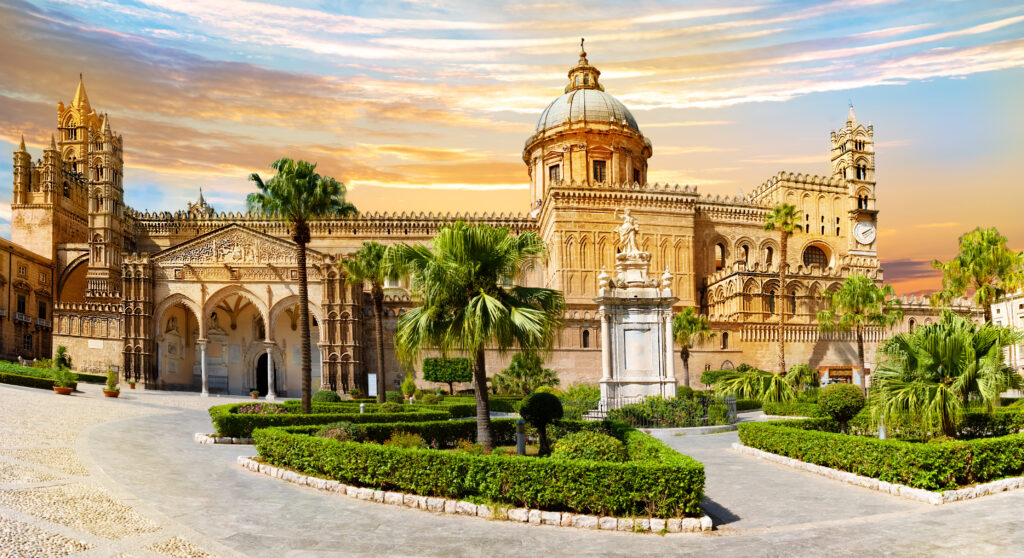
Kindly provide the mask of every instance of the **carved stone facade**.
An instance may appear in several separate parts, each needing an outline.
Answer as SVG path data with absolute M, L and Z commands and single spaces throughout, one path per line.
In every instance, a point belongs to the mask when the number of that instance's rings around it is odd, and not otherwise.
M 599 275 L 617 264 L 617 232 L 625 208 L 644 225 L 644 234 L 636 239 L 636 249 L 649 254 L 651 270 L 666 270 L 667 288 L 678 300 L 674 307 L 694 306 L 709 315 L 718 336 L 713 344 L 693 349 L 690 370 L 726 368 L 745 362 L 770 370 L 774 363 L 779 312 L 787 312 L 788 362 L 805 362 L 838 375 L 856 362 L 856 348 L 848 336 L 819 334 L 813 317 L 821 304 L 819 295 L 856 273 L 883 280 L 877 253 L 873 127 L 859 124 L 851 108 L 844 125 L 830 135 L 832 174 L 826 177 L 779 173 L 743 197 L 702 196 L 694 186 L 647 184 L 647 165 L 654 148 L 627 107 L 604 91 L 599 72 L 582 52 L 562 94 L 544 110 L 522 153 L 531 186 L 526 215 L 484 214 L 364 214 L 356 218 L 312 222 L 308 254 L 315 382 L 339 389 L 365 385 L 365 373 L 376 369 L 371 323 L 369 301 L 361 286 L 349 284 L 337 264 L 367 241 L 425 243 L 444 225 L 457 220 L 538 232 L 550 247 L 548 262 L 520 281 L 563 290 L 567 300 L 566 325 L 547 361 L 567 383 L 600 381 L 602 343 L 597 298 Z M 23 144 L 14 154 L 13 238 L 52 263 L 55 329 L 52 346 L 67 345 L 79 368 L 100 371 L 111 366 L 151 388 L 198 389 L 204 366 L 211 391 L 269 391 L 267 365 L 274 364 L 276 393 L 294 395 L 300 390 L 296 250 L 286 223 L 239 213 L 217 213 L 202 197 L 177 212 L 139 212 L 123 205 L 121 137 L 111 133 L 108 118 L 93 111 L 81 83 L 70 106 L 58 105 L 58 136 L 35 164 Z M 801 209 L 803 227 L 789 239 L 787 292 L 778 289 L 779 235 L 763 231 L 764 218 L 772 206 L 786 201 Z M 392 337 L 397 317 L 413 305 L 403 279 L 386 287 L 385 315 L 387 384 L 397 386 L 405 370 L 395 360 Z M 934 319 L 935 311 L 908 300 L 906 321 Z M 488 372 L 500 371 L 508 358 L 489 354 Z M 966 306 L 959 310 L 980 316 L 980 311 Z M 677 350 L 672 368 L 682 369 Z M 872 332 L 872 344 L 885 333 Z

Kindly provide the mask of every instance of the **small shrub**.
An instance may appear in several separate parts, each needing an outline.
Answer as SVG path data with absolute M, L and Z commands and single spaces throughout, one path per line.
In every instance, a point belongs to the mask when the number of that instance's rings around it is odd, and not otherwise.
M 393 391 L 387 391 L 385 394 L 385 401 L 389 403 L 401 404 L 404 400 L 403 394 L 401 392 Z
M 494 389 L 499 393 L 524 396 L 536 391 L 543 387 L 552 387 L 560 384 L 557 372 L 543 367 L 543 359 L 535 352 L 513 354 L 509 367 L 494 375 L 492 379 Z
M 677 387 L 676 392 L 676 397 L 684 399 L 693 399 L 694 395 L 694 390 L 688 386 L 682 385 Z
M 534 393 L 542 393 L 553 394 L 555 393 L 555 389 L 553 387 L 545 385 L 546 386 L 541 386 L 537 388 L 534 391 Z
M 329 390 L 319 390 L 312 395 L 312 403 L 338 403 L 342 401 L 341 397 L 336 392 Z
M 385 446 L 412 449 L 419 448 L 425 450 L 428 446 L 422 436 L 416 433 L 402 432 L 395 432 L 388 440 L 384 442 Z
M 537 392 L 525 398 L 520 406 L 519 412 L 523 419 L 538 430 L 539 436 L 539 455 L 548 455 L 550 451 L 547 435 L 547 425 L 553 421 L 563 417 L 563 410 L 560 400 L 554 395 L 549 393 Z
M 236 411 L 237 414 L 249 414 L 268 415 L 287 414 L 288 412 L 285 408 L 277 404 L 263 403 L 241 405 Z
M 72 365 L 72 359 L 65 346 L 59 345 L 57 348 L 53 362 L 54 366 L 60 368 L 71 369 Z
M 596 408 L 600 401 L 601 393 L 599 387 L 591 384 L 578 383 L 570 386 L 565 390 L 558 393 L 557 394 L 563 405 L 563 418 L 573 420 L 581 420 L 583 416 L 586 412 Z
M 403 408 L 402 404 L 394 402 L 389 402 L 382 404 L 378 405 L 378 412 L 387 413 L 395 413 L 402 412 Z
M 401 385 L 401 390 L 403 395 L 408 396 L 413 396 L 420 390 L 417 390 L 415 380 L 411 374 L 407 373 L 404 378 Z
M 365 424 L 346 422 L 325 426 L 318 434 L 319 436 L 345 442 L 365 442 L 367 439 L 367 429 Z
M 802 403 L 817 403 L 820 392 L 820 388 L 816 387 L 810 387 L 806 389 L 801 391 L 797 395 L 797 402 Z
M 437 396 L 433 394 L 428 393 L 417 397 L 417 400 L 421 402 L 426 405 L 433 405 L 437 403 L 442 400 Z
M 487 454 L 486 448 L 480 444 L 465 439 L 461 439 L 456 442 L 456 450 L 474 455 L 483 455 Z
M 563 459 L 585 459 L 595 461 L 604 461 L 619 462 L 626 461 L 627 457 L 625 445 L 618 439 L 603 433 L 591 431 L 581 431 L 564 436 L 555 443 L 552 454 L 552 458 Z
M 356 388 L 352 388 L 354 389 L 351 389 L 347 392 L 352 398 L 357 399 L 362 397 L 362 393 L 360 389 Z
M 829 385 L 821 389 L 818 398 L 818 405 L 823 412 L 841 425 L 844 432 L 847 428 L 847 423 L 864 408 L 866 402 L 860 388 L 852 384 L 838 383 Z
M 701 384 L 708 386 L 713 386 L 721 376 L 735 371 L 731 370 L 709 370 L 702 373 L 700 380 Z

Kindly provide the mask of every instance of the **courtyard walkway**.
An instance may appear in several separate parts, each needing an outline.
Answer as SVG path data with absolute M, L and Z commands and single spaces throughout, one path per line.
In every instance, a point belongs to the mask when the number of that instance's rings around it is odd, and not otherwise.
M 65 399 L 40 390 L 0 386 L 0 555 L 12 548 L 11 555 L 140 556 L 505 556 L 521 554 L 563 556 L 701 556 L 706 555 L 783 556 L 1003 556 L 1017 554 L 1024 545 L 1024 492 L 1008 493 L 937 508 L 879 494 L 733 453 L 729 448 L 736 433 L 664 438 L 674 447 L 706 463 L 708 483 L 706 508 L 719 525 L 715 533 L 660 536 L 530 526 L 472 518 L 442 516 L 331 495 L 254 474 L 235 465 L 235 456 L 256 454 L 251 446 L 198 445 L 191 435 L 212 430 L 204 407 L 220 402 L 188 394 L 128 393 L 121 400 L 105 400 L 87 385 L 85 394 Z

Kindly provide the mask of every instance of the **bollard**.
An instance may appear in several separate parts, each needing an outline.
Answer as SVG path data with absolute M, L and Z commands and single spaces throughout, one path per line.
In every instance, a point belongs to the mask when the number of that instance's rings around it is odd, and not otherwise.
M 365 414 L 365 403 L 360 403 L 359 408 L 359 414 Z
M 523 419 L 518 419 L 516 422 L 516 450 L 518 455 L 526 455 L 526 434 L 525 423 Z

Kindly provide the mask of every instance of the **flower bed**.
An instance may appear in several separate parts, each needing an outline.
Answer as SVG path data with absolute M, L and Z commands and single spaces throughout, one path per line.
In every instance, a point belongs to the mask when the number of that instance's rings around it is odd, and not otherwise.
M 603 429 L 623 440 L 630 460 L 622 463 L 440 451 L 433 449 L 409 449 L 364 442 L 344 442 L 315 436 L 312 427 L 260 428 L 253 436 L 261 458 L 268 464 L 295 469 L 303 473 L 380 490 L 393 490 L 430 497 L 470 499 L 538 509 L 579 513 L 624 515 L 639 514 L 660 517 L 700 516 L 704 482 L 703 466 L 692 458 L 679 454 L 654 438 L 620 423 L 592 423 L 562 421 L 558 426 L 564 430 Z M 475 421 L 450 421 L 442 423 L 367 425 L 375 440 L 398 431 L 426 434 L 446 446 L 475 433 Z M 497 443 L 510 442 L 514 436 L 514 421 L 497 419 L 494 423 Z
M 210 408 L 209 412 L 218 436 L 224 437 L 241 438 L 251 437 L 253 429 L 276 426 L 319 425 L 342 421 L 366 423 L 381 422 L 397 422 L 436 421 L 450 418 L 450 414 L 444 411 L 427 411 L 404 413 L 321 413 L 305 414 L 288 412 L 281 414 L 239 414 L 237 410 L 248 403 L 215 406 Z
M 808 419 L 795 421 L 744 423 L 739 425 L 739 438 L 744 445 L 771 453 L 888 482 L 929 490 L 944 490 L 1024 474 L 1024 434 L 1016 433 L 998 437 L 936 443 L 926 443 L 879 439 L 838 433 L 838 424 L 829 419 Z M 1008 428 L 1019 421 L 1021 417 L 1000 417 L 996 412 L 996 428 Z

